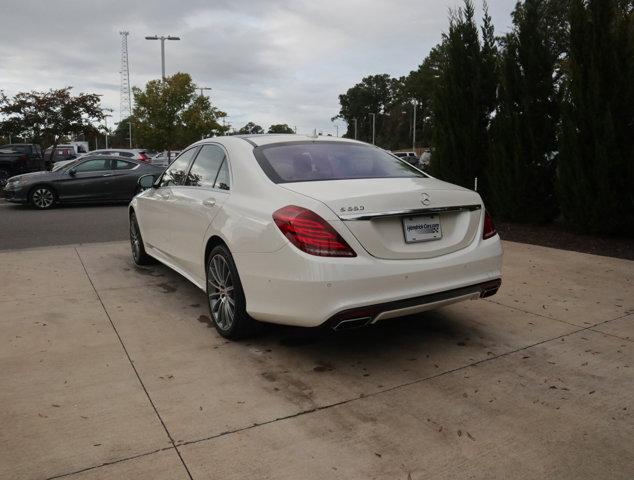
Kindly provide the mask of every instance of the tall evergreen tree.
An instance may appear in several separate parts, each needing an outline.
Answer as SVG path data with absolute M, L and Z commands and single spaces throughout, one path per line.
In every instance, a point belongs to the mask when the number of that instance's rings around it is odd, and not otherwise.
M 449 32 L 443 36 L 444 55 L 440 65 L 440 73 L 432 104 L 432 119 L 434 123 L 432 163 L 432 172 L 440 178 L 473 189 L 475 177 L 479 178 L 482 186 L 482 177 L 488 154 L 488 129 L 492 113 L 495 84 L 490 81 L 495 78 L 493 55 L 493 31 L 490 20 L 485 13 L 485 44 L 483 48 L 475 21 L 472 0 L 465 0 L 464 6 L 451 14 Z
M 634 235 L 634 8 L 632 0 L 571 0 L 570 27 L 570 49 L 567 67 L 566 91 L 563 106 L 559 178 L 561 207 L 566 220 L 579 229 L 618 234 Z
M 556 135 L 559 118 L 555 74 L 559 51 L 553 39 L 552 17 L 548 16 L 548 4 L 553 0 L 527 0 L 523 3 L 518 3 L 513 15 L 514 28 L 503 40 L 504 49 L 501 62 L 498 107 L 491 131 L 492 145 L 487 173 L 491 206 L 496 216 L 513 221 L 543 222 L 552 221 L 558 212 L 554 182 L 556 154 Z

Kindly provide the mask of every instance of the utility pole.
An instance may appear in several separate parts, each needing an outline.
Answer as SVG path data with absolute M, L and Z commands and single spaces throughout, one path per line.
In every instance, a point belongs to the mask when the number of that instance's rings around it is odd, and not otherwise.
M 374 146 L 375 142 L 375 126 L 376 114 L 374 113 L 370 113 L 370 114 L 372 117 L 372 143 Z
M 340 126 L 336 125 L 336 135 L 338 139 L 339 136 L 339 127 Z
M 148 40 L 161 40 L 161 54 L 162 76 L 162 80 L 164 81 L 166 80 L 165 69 L 165 47 L 164 45 L 166 40 L 176 41 L 180 40 L 180 37 L 172 36 L 171 35 L 165 36 L 159 36 L 156 35 L 152 36 L 146 36 L 145 39 Z
M 353 117 L 354 125 L 354 139 L 356 140 L 358 137 L 358 124 L 356 116 L 354 119 Z

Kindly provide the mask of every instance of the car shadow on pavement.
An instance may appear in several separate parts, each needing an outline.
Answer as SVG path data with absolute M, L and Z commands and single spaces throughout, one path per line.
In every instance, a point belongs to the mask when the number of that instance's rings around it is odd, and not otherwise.
M 322 328 L 306 328 L 275 325 L 265 325 L 260 336 L 241 341 L 246 346 L 267 349 L 274 349 L 293 356 L 298 355 L 313 359 L 323 359 L 315 367 L 315 371 L 331 370 L 340 362 L 347 362 L 353 359 L 361 362 L 368 359 L 373 364 L 379 359 L 395 359 L 411 361 L 424 361 L 420 357 L 432 358 L 450 349 L 457 349 L 461 347 L 474 347 L 478 351 L 486 350 L 484 337 L 475 325 L 449 312 L 441 310 L 426 312 L 416 315 L 387 320 L 374 325 L 343 332 L 337 332 Z M 474 354 L 474 349 L 468 349 Z

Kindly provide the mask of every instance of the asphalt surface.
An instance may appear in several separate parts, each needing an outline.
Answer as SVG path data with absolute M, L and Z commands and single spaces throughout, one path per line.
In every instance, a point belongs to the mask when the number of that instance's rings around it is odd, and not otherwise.
M 9 203 L 0 198 L 0 250 L 18 249 L 50 246 L 114 241 L 128 239 L 127 204 L 105 205 L 73 206 L 62 206 L 43 211 L 37 210 L 29 206 Z

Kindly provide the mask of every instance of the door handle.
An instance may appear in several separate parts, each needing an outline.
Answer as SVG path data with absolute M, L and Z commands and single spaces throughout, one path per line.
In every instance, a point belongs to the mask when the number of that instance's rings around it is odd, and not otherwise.
M 114 175 L 110 173 L 106 173 L 101 175 L 103 176 L 101 177 L 109 177 Z
M 216 199 L 214 198 L 210 198 L 206 199 L 202 202 L 204 206 L 212 207 L 216 205 Z

